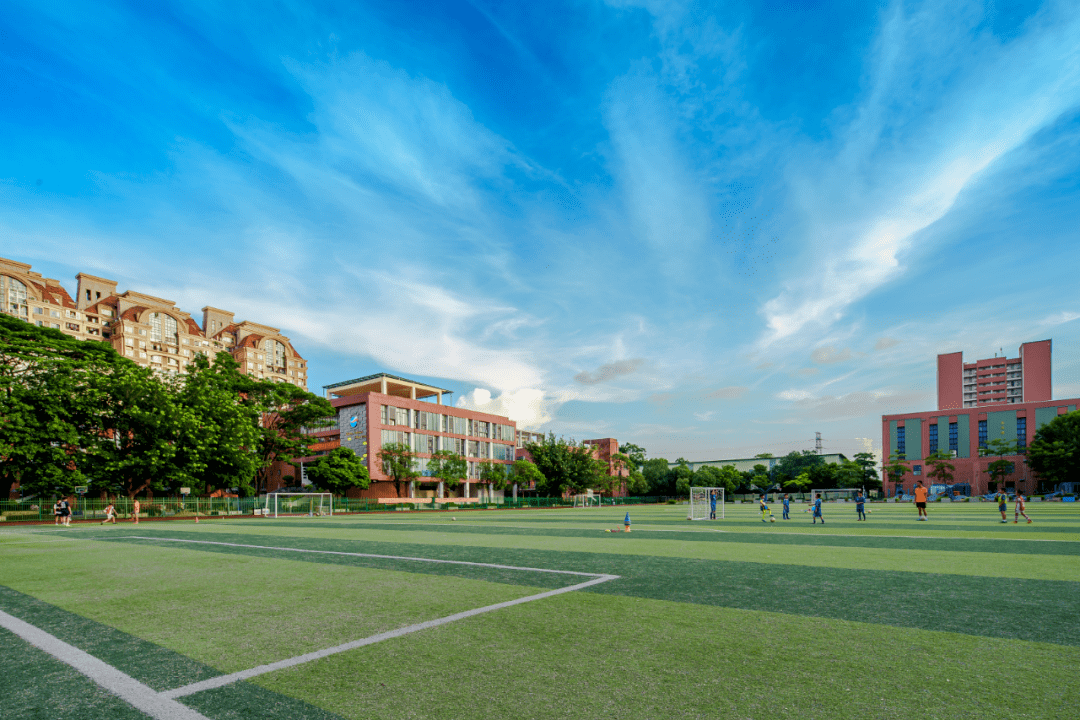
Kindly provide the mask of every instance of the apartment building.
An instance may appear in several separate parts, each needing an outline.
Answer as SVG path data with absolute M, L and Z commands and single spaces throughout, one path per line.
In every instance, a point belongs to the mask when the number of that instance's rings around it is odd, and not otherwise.
M 136 363 L 166 374 L 180 374 L 199 354 L 213 357 L 219 351 L 228 351 L 240 365 L 241 373 L 307 388 L 307 363 L 278 328 L 249 321 L 236 322 L 231 312 L 207 306 L 202 309 L 202 325 L 170 300 L 131 290 L 120 292 L 115 281 L 83 273 L 78 273 L 75 299 L 56 279 L 45 278 L 28 264 L 0 257 L 0 296 L 3 300 L 3 311 L 39 326 L 55 329 L 81 340 L 107 342 L 119 353 Z
M 1046 401 L 1051 400 L 1051 368 L 1052 346 L 1051 339 L 1021 344 L 1017 358 L 995 357 L 964 364 L 962 352 L 938 355 L 938 410 L 977 407 L 991 405 Z

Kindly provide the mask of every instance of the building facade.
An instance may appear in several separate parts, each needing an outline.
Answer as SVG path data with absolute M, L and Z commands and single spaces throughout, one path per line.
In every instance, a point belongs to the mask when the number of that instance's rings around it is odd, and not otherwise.
M 1058 416 L 1076 410 L 1080 399 L 1052 400 L 1050 387 L 1051 367 L 1050 360 L 1051 340 L 1021 344 L 1019 358 L 995 358 L 964 364 L 961 353 L 938 355 L 938 410 L 882 416 L 882 457 L 900 459 L 909 470 L 898 483 L 886 474 L 883 479 L 886 493 L 891 496 L 900 493 L 910 494 L 917 480 L 932 485 L 933 479 L 926 476 L 926 457 L 940 452 L 952 455 L 953 483 L 970 483 L 973 495 L 997 491 L 990 484 L 989 465 L 1002 458 L 983 455 L 990 443 L 997 439 L 1016 444 L 1018 452 L 1004 457 L 1014 468 L 1004 480 L 1005 487 L 1031 493 L 1037 489 L 1038 479 L 1027 467 L 1023 450 L 1031 444 L 1038 429 Z
M 938 410 L 959 409 L 991 405 L 1049 401 L 1051 397 L 1051 339 L 1021 344 L 1017 358 L 995 357 L 964 364 L 962 352 L 938 355 Z
M 384 472 L 378 458 L 381 447 L 390 443 L 404 443 L 415 453 L 420 479 L 410 487 L 408 497 L 450 497 L 492 499 L 503 494 L 480 479 L 482 463 L 488 462 L 509 466 L 515 460 L 516 424 L 506 417 L 442 405 L 443 397 L 452 391 L 383 373 L 325 386 L 326 396 L 336 411 L 328 427 L 309 431 L 322 442 L 312 446 L 313 453 L 324 454 L 337 447 L 351 448 L 366 464 L 372 482 L 368 489 L 354 493 L 356 497 L 398 498 L 398 487 Z M 458 488 L 448 488 L 429 476 L 428 462 L 436 451 L 449 451 L 466 458 L 467 478 Z M 317 461 L 317 455 L 296 460 L 302 464 Z
M 307 388 L 307 363 L 278 328 L 247 321 L 235 322 L 233 313 L 207 306 L 202 309 L 202 325 L 170 300 L 130 290 L 119 292 L 115 281 L 83 273 L 77 274 L 77 290 L 74 300 L 57 280 L 42 277 L 27 264 L 0 258 L 0 294 L 5 312 L 42 327 L 53 328 L 80 340 L 107 342 L 119 353 L 135 363 L 165 374 L 180 374 L 199 354 L 212 357 L 221 351 L 228 351 L 239 364 L 241 373 Z

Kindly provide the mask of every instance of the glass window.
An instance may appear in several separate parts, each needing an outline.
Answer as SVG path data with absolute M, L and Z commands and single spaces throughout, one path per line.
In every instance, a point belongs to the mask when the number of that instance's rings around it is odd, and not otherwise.
M 904 459 L 906 454 L 906 427 L 897 427 L 896 440 L 897 446 L 895 450 L 900 459 Z
M 920 465 L 913 465 L 912 468 L 913 472 L 914 473 L 912 474 L 917 476 L 922 474 L 922 466 Z
M 1026 448 L 1026 417 L 1019 417 L 1017 420 L 1017 447 L 1022 450 Z
M 935 454 L 938 450 L 938 424 L 932 424 L 928 426 L 929 434 L 929 441 L 928 446 L 929 454 Z
M 978 423 L 978 443 L 980 448 L 985 448 L 987 445 L 988 435 L 987 420 L 980 420 Z
M 175 318 L 167 314 L 156 312 L 150 314 L 150 324 L 151 328 L 150 335 L 152 341 L 163 342 L 174 344 L 178 344 L 178 327 Z
M 266 340 L 264 344 L 266 352 L 266 362 L 270 365 L 276 368 L 284 368 L 286 365 L 286 358 L 285 345 L 275 340 Z
M 958 452 L 958 422 L 949 422 L 949 449 L 954 452 Z

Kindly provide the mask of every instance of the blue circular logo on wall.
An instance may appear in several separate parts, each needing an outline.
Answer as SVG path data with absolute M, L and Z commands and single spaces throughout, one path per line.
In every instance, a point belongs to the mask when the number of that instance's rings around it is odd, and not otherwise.
M 355 428 L 359 423 L 358 417 L 357 415 L 353 415 L 349 420 L 349 426 Z

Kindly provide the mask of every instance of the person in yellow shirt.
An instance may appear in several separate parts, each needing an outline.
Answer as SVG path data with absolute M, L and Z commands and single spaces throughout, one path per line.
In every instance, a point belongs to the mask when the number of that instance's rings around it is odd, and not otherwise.
M 928 496 L 928 490 L 919 479 L 914 490 L 915 504 L 919 512 L 918 521 L 924 521 L 928 520 L 926 507 Z

